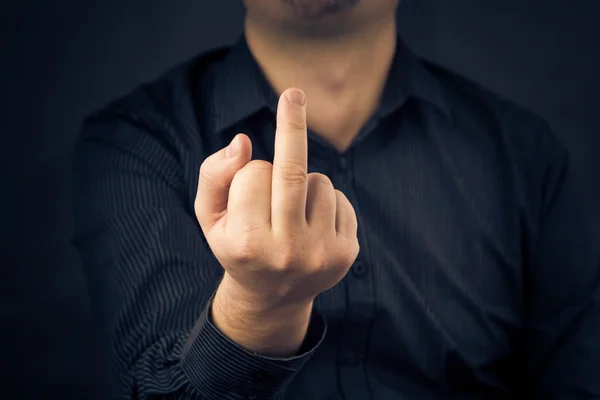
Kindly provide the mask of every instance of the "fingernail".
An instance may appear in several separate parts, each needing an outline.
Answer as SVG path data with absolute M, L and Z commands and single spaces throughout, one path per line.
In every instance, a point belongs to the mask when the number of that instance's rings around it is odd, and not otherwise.
M 293 105 L 299 106 L 303 106 L 305 103 L 305 96 L 304 92 L 298 89 L 292 89 L 294 90 L 289 90 L 287 93 L 287 98 L 289 102 Z
M 235 157 L 238 151 L 238 137 L 237 134 L 226 149 L 225 152 L 227 158 L 231 158 Z

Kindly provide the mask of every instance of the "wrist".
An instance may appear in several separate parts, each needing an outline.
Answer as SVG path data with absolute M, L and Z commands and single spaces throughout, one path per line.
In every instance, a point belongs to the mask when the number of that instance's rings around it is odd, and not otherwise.
M 306 334 L 312 311 L 312 301 L 296 304 L 277 307 L 267 306 L 248 294 L 238 290 L 237 286 L 230 285 L 224 280 L 216 291 L 212 306 L 212 314 L 213 322 L 217 328 L 234 342 L 250 351 L 261 354 L 282 357 L 295 355 L 300 347 Z
M 232 311 L 246 317 L 249 320 L 257 319 L 263 321 L 272 319 L 275 320 L 284 316 L 291 318 L 296 315 L 304 315 L 312 309 L 313 302 L 313 298 L 308 298 L 292 302 L 286 301 L 264 293 L 256 293 L 249 290 L 235 281 L 229 274 L 225 273 L 223 278 L 217 290 L 216 297 L 219 297 L 222 302 L 227 304 L 232 307 Z

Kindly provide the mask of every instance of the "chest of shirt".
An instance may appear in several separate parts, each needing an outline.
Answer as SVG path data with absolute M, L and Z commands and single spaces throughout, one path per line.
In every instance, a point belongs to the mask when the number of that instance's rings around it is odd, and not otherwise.
M 523 297 L 520 238 L 518 212 L 500 145 L 483 132 L 466 132 L 432 124 L 424 124 L 417 119 L 399 119 L 380 126 L 342 155 L 328 149 L 313 135 L 309 143 L 309 172 L 320 172 L 330 177 L 335 187 L 345 193 L 357 212 L 361 251 L 350 271 L 340 283 L 317 298 L 314 306 L 327 320 L 329 333 L 310 363 L 316 365 L 327 360 L 336 360 L 348 366 L 363 363 L 383 371 L 416 373 L 437 382 L 453 380 L 452 371 L 468 371 L 460 379 L 471 380 L 478 369 L 503 363 L 510 354 L 520 326 Z M 274 130 L 273 123 L 238 126 L 234 130 L 247 133 L 253 141 L 253 159 L 273 160 L 273 134 L 265 135 L 264 131 Z

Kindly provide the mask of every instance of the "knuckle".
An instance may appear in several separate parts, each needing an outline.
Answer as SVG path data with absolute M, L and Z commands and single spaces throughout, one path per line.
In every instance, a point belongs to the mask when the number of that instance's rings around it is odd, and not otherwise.
M 258 160 L 252 160 L 237 172 L 234 179 L 239 180 L 245 181 L 266 175 L 270 175 L 272 170 L 272 165 L 266 161 Z
M 272 164 L 269 162 L 262 160 L 252 160 L 243 168 L 245 168 L 251 171 L 260 172 L 266 172 L 264 171 L 271 172 L 272 170 Z
M 331 180 L 328 176 L 321 173 L 310 173 L 308 177 L 309 181 L 313 184 L 320 184 L 333 189 L 333 184 Z
M 213 165 L 214 161 L 212 157 L 208 157 L 201 165 L 199 173 L 200 179 L 203 183 L 209 187 L 218 187 L 219 180 L 217 179 L 215 169 Z
M 351 265 L 356 259 L 359 253 L 360 249 L 359 245 L 358 240 L 344 240 L 339 247 L 339 264 L 344 265 Z
M 339 201 L 344 203 L 349 202 L 345 194 L 341 191 L 337 189 L 335 189 L 335 192 L 336 196 L 339 200 Z
M 280 165 L 278 169 L 278 173 L 281 179 L 285 182 L 289 184 L 294 186 L 298 186 L 306 184 L 308 177 L 306 166 L 300 163 L 286 161 Z
M 311 262 L 311 269 L 319 271 L 324 270 L 328 267 L 329 261 L 329 256 L 326 251 L 327 250 L 323 247 L 319 249 L 315 249 L 312 253 Z
M 277 267 L 282 270 L 288 270 L 297 268 L 302 262 L 302 254 L 290 246 L 281 246 L 278 254 L 277 261 Z
M 304 132 L 307 130 L 307 126 L 305 121 L 296 119 L 289 119 L 285 121 L 284 122 L 284 129 L 288 131 L 295 132 Z
M 238 239 L 235 243 L 234 247 L 231 252 L 231 256 L 237 263 L 244 264 L 248 264 L 256 261 L 261 259 L 264 255 L 264 250 L 258 244 L 256 239 L 249 233 L 240 234 Z

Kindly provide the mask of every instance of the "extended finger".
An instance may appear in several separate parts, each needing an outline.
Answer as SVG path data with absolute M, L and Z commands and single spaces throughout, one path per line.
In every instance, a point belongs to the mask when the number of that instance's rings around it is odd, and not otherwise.
M 277 126 L 275 140 L 275 149 L 272 179 L 272 197 L 271 207 L 273 227 L 284 228 L 306 222 L 305 215 L 307 188 L 307 140 L 306 111 L 304 93 L 298 89 L 288 89 L 280 96 L 277 113 Z

